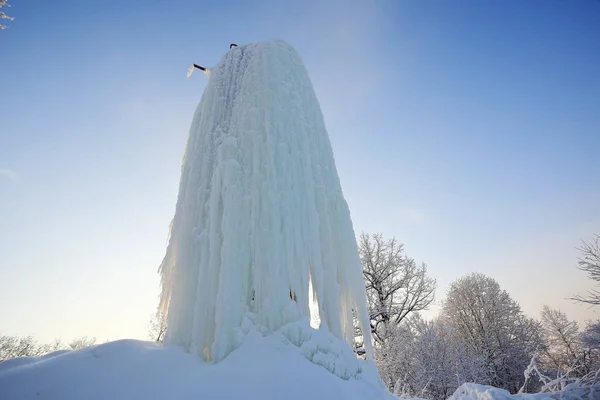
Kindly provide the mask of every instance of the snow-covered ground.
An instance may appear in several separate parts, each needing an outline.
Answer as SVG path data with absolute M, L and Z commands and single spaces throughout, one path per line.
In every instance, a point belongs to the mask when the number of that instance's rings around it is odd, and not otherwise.
M 383 388 L 372 363 L 362 360 L 340 360 L 340 353 L 336 353 L 345 343 L 324 330 L 316 331 L 298 323 L 286 327 L 281 331 L 266 334 L 254 329 L 245 336 L 241 345 L 219 363 L 206 363 L 197 355 L 186 353 L 180 346 L 165 346 L 152 342 L 133 340 L 122 340 L 98 345 L 75 351 L 60 351 L 41 357 L 23 357 L 0 362 L 0 400 L 44 399 L 49 400 L 145 400 L 186 399 L 307 400 L 319 399 L 370 400 L 393 400 L 398 398 Z M 468 383 L 461 386 L 449 400 L 592 400 L 600 398 L 600 392 L 593 393 L 574 390 L 551 396 L 546 394 L 524 394 L 510 395 L 507 391 L 487 386 Z M 351 365 L 345 380 L 330 371 L 336 365 Z M 309 335 L 300 347 L 292 342 L 298 339 L 298 335 Z
M 567 385 L 562 391 L 551 393 L 523 394 L 517 394 L 511 395 L 508 391 L 490 386 L 482 385 L 471 383 L 465 383 L 456 390 L 456 392 L 447 400 L 596 400 L 600 399 L 600 386 L 588 387 L 582 387 L 576 384 Z
M 335 363 L 335 357 L 327 354 L 333 344 L 346 345 L 343 341 L 336 339 L 327 332 L 312 330 L 313 338 L 305 341 L 300 348 L 289 341 L 289 332 L 262 334 L 255 330 L 246 335 L 240 347 L 219 363 L 211 364 L 177 346 L 164 346 L 151 342 L 128 340 L 111 342 L 76 351 L 62 351 L 38 358 L 17 358 L 0 363 L 0 400 L 48 399 L 57 400 L 112 400 L 219 399 L 278 399 L 343 399 L 347 400 L 382 399 L 392 400 L 396 398 L 381 386 L 372 363 L 358 360 L 353 364 L 359 366 L 359 372 L 344 380 L 317 363 Z M 299 327 L 289 326 L 290 331 L 300 332 Z

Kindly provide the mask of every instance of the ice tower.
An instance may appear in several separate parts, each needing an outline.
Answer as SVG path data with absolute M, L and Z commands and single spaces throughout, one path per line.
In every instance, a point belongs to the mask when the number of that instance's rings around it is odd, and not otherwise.
M 178 198 L 167 250 L 160 268 L 162 282 L 161 311 L 167 313 L 168 327 L 165 343 L 181 345 L 208 360 L 218 362 L 237 347 L 244 337 L 243 324 L 247 317 L 266 330 L 273 331 L 309 315 L 309 303 L 312 295 L 317 301 L 322 328 L 351 344 L 353 339 L 353 312 L 357 315 L 365 338 L 367 354 L 371 355 L 369 322 L 361 267 L 348 207 L 343 196 L 321 110 L 306 70 L 295 50 L 283 41 L 269 41 L 231 48 L 211 71 L 208 82 L 194 116 L 183 161 Z M 309 280 L 314 292 L 309 293 Z

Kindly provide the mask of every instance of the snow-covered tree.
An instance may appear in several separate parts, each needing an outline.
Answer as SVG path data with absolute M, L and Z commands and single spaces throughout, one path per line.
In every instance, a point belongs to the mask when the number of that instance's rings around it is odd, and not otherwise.
M 37 357 L 60 350 L 78 350 L 95 344 L 97 338 L 81 337 L 76 338 L 65 345 L 61 340 L 57 339 L 49 343 L 40 345 L 32 336 L 20 337 L 4 335 L 0 335 L 0 361 L 18 357 Z
M 64 350 L 68 349 L 68 346 L 63 343 L 62 340 L 58 339 L 54 339 L 53 341 L 49 343 L 43 344 L 40 346 L 41 351 L 41 354 L 47 354 L 52 353 L 59 350 Z
M 378 368 L 380 376 L 382 380 L 390 390 L 394 390 L 396 384 L 400 379 L 402 386 L 401 394 L 412 393 L 413 389 L 414 354 L 413 352 L 414 344 L 417 338 L 417 333 L 411 320 L 415 319 L 419 319 L 419 315 L 414 315 L 406 319 L 401 324 L 390 327 L 387 333 L 387 340 L 381 343 L 377 343 L 375 350 L 375 362 Z
M 18 357 L 31 356 L 38 356 L 43 354 L 40 347 L 37 342 L 32 336 L 22 337 L 9 336 L 5 335 L 0 335 L 0 361 Z
M 485 369 L 489 377 L 489 382 L 478 382 L 503 388 L 516 393 L 524 382 L 523 373 L 535 352 L 542 346 L 539 323 L 525 316 L 517 302 L 513 300 L 507 292 L 501 288 L 495 280 L 482 274 L 476 273 L 459 279 L 452 284 L 443 307 L 442 316 L 456 332 L 461 342 L 467 346 L 468 350 L 484 358 Z
M 574 364 L 581 352 L 581 347 L 579 339 L 579 329 L 576 321 L 570 321 L 564 313 L 559 310 L 550 309 L 548 306 L 544 306 L 541 314 L 542 334 L 545 346 L 542 352 L 541 361 L 549 371 L 566 371 Z
M 402 245 L 395 238 L 385 239 L 382 234 L 368 234 L 362 233 L 359 240 L 359 252 L 363 268 L 363 273 L 366 285 L 367 298 L 373 336 L 377 344 L 382 344 L 392 333 L 393 327 L 398 325 L 411 313 L 418 312 L 424 310 L 433 302 L 436 286 L 436 281 L 427 275 L 427 266 L 423 263 L 418 265 L 415 260 L 406 256 Z
M 414 369 L 414 391 L 410 395 L 440 400 L 448 398 L 459 386 L 466 382 L 478 382 L 488 380 L 483 357 L 468 349 L 452 327 L 442 319 L 436 319 L 435 321 L 422 323 L 418 328 L 418 336 L 413 348 L 415 364 Z
M 460 339 L 453 328 L 442 319 L 438 319 L 431 321 L 424 321 L 417 312 L 405 319 L 400 325 L 393 327 L 393 335 L 383 344 L 377 347 L 376 360 L 382 379 L 394 393 L 402 397 L 418 397 L 437 400 L 444 400 L 462 384 L 466 382 L 489 382 L 483 358 L 470 350 Z
M 584 241 L 582 246 L 579 249 L 582 254 L 578 263 L 579 264 L 578 268 L 588 274 L 589 279 L 596 281 L 600 285 L 600 235 L 595 235 L 594 239 L 588 243 Z M 600 305 L 600 290 L 594 289 L 589 292 L 587 296 L 576 296 L 575 299 L 582 302 L 594 305 Z
M 3 11 L 1 9 L 4 7 L 10 7 L 10 4 L 8 4 L 7 0 L 0 0 L 0 20 L 6 20 L 11 21 L 14 19 L 8 15 Z M 2 30 L 6 29 L 6 25 L 0 23 L 0 30 Z
M 586 328 L 582 333 L 580 337 L 583 346 L 589 348 L 596 348 L 600 350 L 600 320 L 594 322 L 590 322 L 586 327 Z
M 543 333 L 546 348 L 540 357 L 534 356 L 524 374 L 526 380 L 520 392 L 540 393 L 551 393 L 553 398 L 562 399 L 572 399 L 596 398 L 600 384 L 600 323 L 589 323 L 583 333 L 579 333 L 576 324 L 568 319 L 564 313 L 544 307 L 542 315 Z M 535 390 L 531 390 L 532 385 Z
M 542 334 L 544 345 L 541 349 L 540 356 L 534 356 L 525 372 L 526 383 L 520 391 L 525 392 L 532 392 L 530 383 L 537 381 L 537 385 L 532 386 L 540 391 L 548 393 L 557 392 L 561 393 L 573 390 L 577 391 L 579 397 L 573 396 L 567 398 L 587 398 L 585 394 L 592 390 L 600 381 L 600 323 L 589 323 L 583 333 L 580 333 L 576 322 L 569 320 L 565 313 L 544 306 L 542 313 Z
M 582 353 L 579 358 L 582 366 L 582 372 L 588 374 L 592 373 L 597 374 L 598 379 L 600 382 L 600 320 L 593 322 L 589 322 L 583 332 L 580 333 L 579 338 Z
M 68 348 L 72 350 L 77 350 L 85 348 L 93 345 L 97 342 L 95 337 L 91 337 L 83 336 L 84 337 L 79 337 L 74 339 L 68 344 Z

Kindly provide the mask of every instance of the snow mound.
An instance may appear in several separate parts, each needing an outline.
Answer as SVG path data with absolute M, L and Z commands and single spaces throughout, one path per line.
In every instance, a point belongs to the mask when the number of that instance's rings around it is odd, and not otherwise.
M 374 366 L 370 361 L 358 360 L 354 356 L 355 362 L 344 362 L 343 366 L 356 365 L 345 372 L 346 379 L 342 379 L 316 363 L 315 358 L 330 367 L 336 365 L 335 356 L 328 355 L 331 349 L 345 344 L 325 331 L 317 331 L 297 323 L 286 327 L 283 332 L 263 334 L 256 330 L 249 330 L 239 347 L 219 363 L 208 363 L 178 346 L 164 346 L 151 342 L 124 340 L 107 343 L 76 351 L 59 352 L 37 358 L 22 358 L 0 363 L 0 399 L 7 400 L 45 399 L 50 400 L 113 400 L 215 399 L 281 399 L 298 400 L 302 399 L 391 400 L 396 398 L 383 388 Z M 303 345 L 299 347 L 292 343 L 301 337 Z
M 368 380 L 374 383 L 379 383 L 383 388 L 383 383 L 381 382 L 375 365 L 371 362 L 358 359 L 346 343 L 338 339 L 328 331 L 323 329 L 318 330 L 312 329 L 309 325 L 308 318 L 283 326 L 279 331 L 286 339 L 299 348 L 306 359 L 315 364 L 322 366 L 330 372 L 343 379 L 362 379 L 366 374 Z
M 458 388 L 455 392 L 448 400 L 553 400 L 545 394 L 521 394 L 511 395 L 508 391 L 490 386 L 471 383 L 465 383 Z
M 511 394 L 505 390 L 493 387 L 471 383 L 465 383 L 458 388 L 455 392 L 448 400 L 596 400 L 600 399 L 600 386 L 594 387 L 583 387 L 576 385 L 567 385 L 561 392 L 528 394 Z
M 167 250 L 160 268 L 162 287 L 160 311 L 167 314 L 168 328 L 165 343 L 179 345 L 208 361 L 219 361 L 240 345 L 244 335 L 242 323 L 251 313 L 257 324 L 273 331 L 310 315 L 309 303 L 315 298 L 322 327 L 352 346 L 354 337 L 353 315 L 359 319 L 368 356 L 372 355 L 364 281 L 349 209 L 343 195 L 322 113 L 308 74 L 295 50 L 284 41 L 273 40 L 231 48 L 210 72 L 209 79 L 193 119 L 183 161 L 178 197 Z M 324 364 L 317 350 L 310 358 Z M 341 365 L 329 365 L 332 370 L 340 371 Z

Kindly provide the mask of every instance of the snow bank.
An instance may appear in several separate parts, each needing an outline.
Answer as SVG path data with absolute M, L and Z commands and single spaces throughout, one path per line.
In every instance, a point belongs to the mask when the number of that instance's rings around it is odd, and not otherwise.
M 567 386 L 563 391 L 552 393 L 522 394 L 517 394 L 511 395 L 508 391 L 494 387 L 470 383 L 465 383 L 459 387 L 456 391 L 448 400 L 596 400 L 600 399 L 600 387 L 588 387 L 584 388 L 576 385 Z
M 511 395 L 508 391 L 490 386 L 482 385 L 471 383 L 465 383 L 458 388 L 455 392 L 448 400 L 515 400 L 519 399 L 526 400 L 526 399 L 533 400 L 553 400 L 544 394 L 534 394 L 536 395 L 523 394 Z
M 252 329 L 245 335 L 240 347 L 219 363 L 208 363 L 176 346 L 163 346 L 150 342 L 123 340 L 94 346 L 78 351 L 58 352 L 45 357 L 20 359 L 0 363 L 0 399 L 5 400 L 47 399 L 52 400 L 110 400 L 220 399 L 304 400 L 308 399 L 391 400 L 395 398 L 381 386 L 372 362 L 355 359 L 359 372 L 348 373 L 348 379 L 342 379 L 307 358 L 322 353 L 321 359 L 325 360 L 328 346 L 336 341 L 329 332 L 311 330 L 297 324 L 286 328 L 287 334 L 277 332 L 264 335 Z M 304 348 L 292 344 L 286 335 L 296 340 L 292 331 L 305 336 Z M 324 362 L 336 364 L 333 360 Z
M 179 345 L 208 361 L 220 361 L 241 343 L 245 333 L 241 325 L 251 313 L 255 323 L 271 331 L 309 316 L 309 282 L 314 293 L 322 326 L 351 345 L 353 340 L 353 309 L 359 318 L 369 358 L 372 354 L 364 282 L 349 210 L 343 196 L 321 110 L 308 75 L 297 53 L 286 43 L 276 40 L 231 48 L 210 73 L 209 80 L 194 116 L 183 161 L 179 193 L 167 251 L 160 269 L 162 281 L 161 311 L 167 312 L 168 329 L 164 342 Z M 322 364 L 317 351 L 312 359 Z

